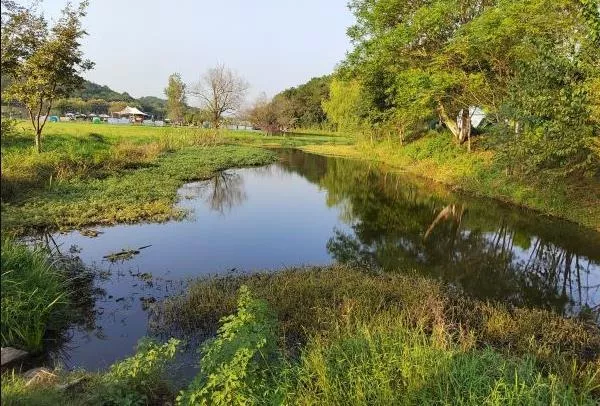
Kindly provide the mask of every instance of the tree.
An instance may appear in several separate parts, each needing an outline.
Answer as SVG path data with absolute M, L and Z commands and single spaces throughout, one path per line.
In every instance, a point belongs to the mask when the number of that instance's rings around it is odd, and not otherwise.
M 281 113 L 286 115 L 289 119 L 289 125 L 298 128 L 309 128 L 322 127 L 326 122 L 327 116 L 323 110 L 322 101 L 328 97 L 329 93 L 329 88 L 331 80 L 331 75 L 313 78 L 307 82 L 296 87 L 289 88 L 274 96 L 273 101 L 282 109 Z
M 203 108 L 209 112 L 211 116 L 211 120 L 214 128 L 219 128 L 224 115 L 233 113 L 239 110 L 244 100 L 249 85 L 245 80 L 221 64 L 208 70 L 197 84 L 193 86 L 193 90 L 190 93 L 197 96 Z
M 174 73 L 169 76 L 167 88 L 164 91 L 167 98 L 167 117 L 174 123 L 181 124 L 184 120 L 186 105 L 186 86 L 179 73 Z
M 265 93 L 262 93 L 255 101 L 245 114 L 247 119 L 251 122 L 253 126 L 262 130 L 270 134 L 281 131 L 278 121 L 278 115 L 273 101 L 268 99 Z
M 2 26 L 2 73 L 10 76 L 13 80 L 5 91 L 6 98 L 21 103 L 26 109 L 35 132 L 36 151 L 41 152 L 41 135 L 53 103 L 58 99 L 68 97 L 74 90 L 82 87 L 84 82 L 81 73 L 93 67 L 93 62 L 84 59 L 80 46 L 80 39 L 87 34 L 81 27 L 81 20 L 86 15 L 87 1 L 83 1 L 76 9 L 69 4 L 62 10 L 61 16 L 52 28 L 48 29 L 47 22 L 42 14 L 38 14 L 36 8 L 15 8 L 8 11 Z
M 329 120 L 337 126 L 337 130 L 342 132 L 355 130 L 359 127 L 361 119 L 361 95 L 362 91 L 360 83 L 355 80 L 347 82 L 337 78 L 334 78 L 330 85 L 329 98 L 322 102 L 323 108 Z

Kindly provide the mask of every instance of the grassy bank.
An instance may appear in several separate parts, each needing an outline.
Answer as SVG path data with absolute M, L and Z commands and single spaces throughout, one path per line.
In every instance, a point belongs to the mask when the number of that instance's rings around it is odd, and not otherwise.
M 169 402 L 181 405 L 283 404 L 356 405 L 370 404 L 557 405 L 594 405 L 600 394 L 600 333 L 597 326 L 562 318 L 545 311 L 504 307 L 468 299 L 456 290 L 429 279 L 409 275 L 372 273 L 352 267 L 331 266 L 285 270 L 280 272 L 202 279 L 195 282 L 183 295 L 169 299 L 157 309 L 161 326 L 167 330 L 177 327 L 185 333 L 194 335 L 219 328 L 218 334 L 201 345 L 200 373 L 177 394 L 165 373 L 165 366 L 175 353 L 178 343 L 175 339 L 163 345 L 144 341 L 135 355 L 114 365 L 105 373 L 55 373 L 46 380 L 29 384 L 21 376 L 5 374 L 2 380 L 2 404 L 123 404 L 162 404 Z M 64 391 L 59 385 L 83 377 L 85 382 Z
M 600 391 L 600 332 L 596 326 L 562 318 L 546 311 L 521 308 L 508 308 L 467 298 L 459 292 L 430 279 L 403 274 L 376 274 L 345 266 L 334 266 L 323 268 L 293 269 L 279 272 L 198 280 L 183 296 L 169 299 L 162 305 L 157 325 L 167 329 L 180 328 L 185 332 L 214 331 L 218 319 L 235 311 L 237 292 L 243 284 L 258 298 L 263 298 L 277 314 L 277 338 L 284 355 L 296 359 L 310 359 L 312 351 L 325 351 L 333 357 L 326 362 L 343 363 L 344 354 L 329 353 L 329 346 L 342 346 L 356 344 L 361 351 L 352 362 L 363 363 L 359 359 L 378 355 L 370 352 L 367 337 L 378 334 L 392 343 L 396 334 L 414 335 L 425 344 L 448 349 L 446 356 L 452 358 L 459 352 L 465 361 L 473 357 L 468 368 L 485 368 L 497 359 L 514 367 L 518 366 L 543 373 L 544 379 L 556 376 L 564 383 L 585 391 Z M 331 390 L 342 391 L 346 377 L 326 377 Z M 391 378 L 395 367 L 378 357 L 382 372 L 391 374 L 381 379 Z M 397 350 L 396 357 L 401 361 L 403 341 L 399 339 L 385 351 Z M 371 372 L 363 371 L 365 379 L 378 372 L 374 358 Z M 319 370 L 310 371 L 312 383 L 320 380 Z M 430 369 L 429 375 L 438 367 L 424 364 L 416 368 Z M 453 375 L 451 362 L 446 372 Z M 342 374 L 342 368 L 333 374 Z
M 55 344 L 69 324 L 81 320 L 86 309 L 83 305 L 86 301 L 94 301 L 91 297 L 91 275 L 68 258 L 50 257 L 46 249 L 39 247 L 31 249 L 6 237 L 2 239 L 1 252 L 1 339 L 3 347 L 10 346 L 25 350 L 31 353 L 40 353 L 50 339 Z
M 2 376 L 2 405 L 46 405 L 50 406 L 61 405 L 163 405 L 172 401 L 175 396 L 174 388 L 165 378 L 165 367 L 175 354 L 179 344 L 178 340 L 172 339 L 162 344 L 143 338 L 139 343 L 136 353 L 130 357 L 114 364 L 104 373 L 68 372 L 57 370 L 39 373 L 36 377 L 27 379 L 14 371 L 6 371 Z
M 275 160 L 275 154 L 266 150 L 250 146 L 228 145 L 225 137 L 215 132 L 182 128 L 150 128 L 126 126 L 96 126 L 89 124 L 58 124 L 48 127 L 44 140 L 44 153 L 38 154 L 31 149 L 31 135 L 26 129 L 2 136 L 2 228 L 24 233 L 33 229 L 79 227 L 94 224 L 108 224 L 146 220 L 160 221 L 183 216 L 175 207 L 177 189 L 185 182 L 209 178 L 216 172 L 227 168 L 267 164 Z
M 327 336 L 313 335 L 297 359 L 285 357 L 274 344 L 277 322 L 266 301 L 251 298 L 247 286 L 242 286 L 236 314 L 224 318 L 217 338 L 202 347 L 201 371 L 194 381 L 176 398 L 181 405 L 204 404 L 218 405 L 241 404 L 346 405 L 421 405 L 425 404 L 498 405 L 544 405 L 549 404 L 594 405 L 592 391 L 594 376 L 589 376 L 576 388 L 567 384 L 559 375 L 543 372 L 536 364 L 536 359 L 529 355 L 519 358 L 507 356 L 489 347 L 479 349 L 474 347 L 469 336 L 453 342 L 442 324 L 430 332 L 425 325 L 411 325 L 410 317 L 396 310 L 380 312 L 371 318 L 347 317 L 337 322 Z
M 397 169 L 425 177 L 480 196 L 489 197 L 533 209 L 545 214 L 566 219 L 596 230 L 600 230 L 600 185 L 597 180 L 589 179 L 575 181 L 557 177 L 542 173 L 525 178 L 510 177 L 494 158 L 493 152 L 480 148 L 475 144 L 473 153 L 467 153 L 464 148 L 457 145 L 450 139 L 449 135 L 431 134 L 402 146 L 395 142 L 367 143 L 360 143 L 356 145 L 319 145 L 300 147 L 304 150 L 320 154 L 370 160 L 380 162 L 393 169 Z

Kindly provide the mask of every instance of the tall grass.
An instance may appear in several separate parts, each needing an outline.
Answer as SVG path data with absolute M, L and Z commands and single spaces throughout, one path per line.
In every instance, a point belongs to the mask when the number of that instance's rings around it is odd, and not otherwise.
M 352 326 L 340 325 L 333 336 L 326 339 L 318 337 L 311 340 L 302 354 L 300 364 L 294 368 L 294 376 L 297 383 L 291 385 L 290 397 L 293 404 L 346 405 L 429 405 L 434 404 L 465 405 L 557 405 L 594 404 L 590 391 L 583 385 L 584 390 L 576 390 L 568 385 L 558 376 L 553 374 L 545 375 L 539 370 L 534 357 L 529 355 L 519 358 L 508 357 L 488 347 L 480 348 L 462 346 L 447 339 L 444 330 L 429 331 L 409 326 L 397 312 L 387 312 L 369 321 L 362 321 Z
M 293 355 L 298 354 L 306 343 L 316 336 L 325 337 L 336 333 L 344 323 L 365 322 L 385 312 L 391 312 L 404 321 L 407 327 L 416 327 L 430 332 L 443 331 L 448 341 L 475 348 L 490 347 L 509 357 L 533 356 L 541 369 L 548 373 L 560 375 L 568 384 L 578 385 L 600 369 L 600 331 L 597 326 L 564 318 L 547 311 L 522 308 L 507 308 L 499 304 L 487 303 L 467 298 L 461 292 L 429 279 L 408 274 L 377 274 L 353 267 L 337 266 L 284 270 L 279 272 L 202 279 L 192 284 L 183 295 L 167 299 L 158 310 L 152 326 L 159 331 L 171 331 L 178 328 L 187 333 L 214 332 L 217 319 L 235 311 L 237 291 L 241 285 L 247 285 L 255 295 L 266 300 L 272 308 L 277 310 L 279 325 L 279 339 L 285 352 Z M 600 390 L 600 374 L 597 375 L 595 390 Z
M 592 395 L 594 375 L 587 376 L 577 388 L 571 387 L 558 375 L 541 371 L 534 355 L 528 354 L 518 358 L 503 354 L 487 346 L 478 348 L 472 335 L 466 334 L 456 341 L 447 327 L 438 324 L 433 330 L 427 325 L 418 324 L 399 307 L 379 312 L 371 318 L 350 309 L 326 334 L 313 334 L 298 357 L 286 357 L 275 348 L 273 315 L 263 300 L 251 297 L 246 285 L 240 288 L 237 311 L 221 320 L 218 336 L 202 345 L 201 371 L 191 385 L 177 397 L 178 405 L 240 405 L 245 404 L 268 405 L 434 405 L 595 405 Z
M 36 353 L 43 349 L 43 340 L 48 330 L 61 328 L 69 317 L 65 314 L 70 303 L 66 276 L 49 261 L 47 253 L 41 248 L 29 249 L 24 245 L 15 242 L 9 238 L 2 238 L 1 249 L 1 338 L 2 346 L 12 346 Z

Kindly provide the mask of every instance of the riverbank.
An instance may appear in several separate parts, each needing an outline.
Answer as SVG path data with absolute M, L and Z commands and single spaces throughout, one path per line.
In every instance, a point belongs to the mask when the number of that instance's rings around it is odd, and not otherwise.
M 218 171 L 234 167 L 265 165 L 276 160 L 275 154 L 262 148 L 246 145 L 231 145 L 227 135 L 205 130 L 181 128 L 152 128 L 82 124 L 49 124 L 44 137 L 44 148 L 41 154 L 34 152 L 31 146 L 33 139 L 27 127 L 22 127 L 10 134 L 2 134 L 2 229 L 22 234 L 36 230 L 77 228 L 98 224 L 130 223 L 140 221 L 162 221 L 183 216 L 182 212 L 174 207 L 178 188 L 186 182 L 208 178 Z M 236 134 L 259 145 L 261 140 L 257 135 Z
M 375 144 L 363 143 L 352 145 L 313 145 L 300 147 L 303 151 L 330 156 L 344 157 L 378 162 L 392 169 L 404 171 L 442 183 L 454 188 L 468 192 L 477 196 L 488 197 L 535 210 L 543 214 L 565 219 L 600 232 L 600 185 L 596 179 L 579 180 L 576 184 L 568 180 L 543 175 L 522 179 L 507 175 L 494 160 L 493 152 L 474 148 L 474 153 L 467 153 L 464 148 L 458 146 L 446 135 L 430 135 L 402 146 L 396 143 L 384 142 Z
M 460 291 L 428 278 L 396 273 L 379 274 L 358 267 L 330 266 L 282 270 L 278 272 L 199 279 L 183 294 L 158 305 L 157 314 L 166 330 L 176 325 L 188 337 L 220 326 L 218 337 L 203 344 L 199 373 L 193 381 L 175 386 L 164 376 L 164 369 L 178 344 L 173 340 L 166 344 L 142 344 L 136 355 L 117 363 L 105 373 L 84 375 L 89 379 L 71 391 L 56 389 L 64 382 L 73 381 L 82 375 L 60 373 L 50 379 L 29 385 L 19 376 L 4 376 L 2 382 L 3 404 L 30 404 L 46 399 L 74 404 L 100 404 L 120 396 L 150 404 L 171 401 L 181 405 L 202 404 L 344 404 L 563 404 L 592 405 L 599 396 L 600 334 L 596 325 L 563 318 L 546 311 L 521 308 L 508 308 L 467 298 Z

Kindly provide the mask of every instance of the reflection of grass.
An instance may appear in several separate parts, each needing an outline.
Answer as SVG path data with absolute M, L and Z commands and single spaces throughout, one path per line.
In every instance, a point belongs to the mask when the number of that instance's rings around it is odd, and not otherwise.
M 448 184 L 481 196 L 490 197 L 538 210 L 545 214 L 561 217 L 600 231 L 600 185 L 593 179 L 581 180 L 576 182 L 547 177 L 542 174 L 523 179 L 507 175 L 501 167 L 497 165 L 491 152 L 478 150 L 470 154 L 450 140 L 448 135 L 434 134 L 402 146 L 392 142 L 383 142 L 376 144 L 365 143 L 352 146 L 316 145 L 302 147 L 305 151 L 335 156 L 342 156 L 379 161 L 393 167 Z
M 537 365 L 559 376 L 570 384 L 582 385 L 600 364 L 600 333 L 598 329 L 539 310 L 519 309 L 509 310 L 499 305 L 493 305 L 466 298 L 434 281 L 416 276 L 397 274 L 372 274 L 344 266 L 286 270 L 276 273 L 203 279 L 191 285 L 184 295 L 166 300 L 159 309 L 161 324 L 167 330 L 176 327 L 192 332 L 213 330 L 218 319 L 234 311 L 238 287 L 244 284 L 258 297 L 263 298 L 277 311 L 280 340 L 288 352 L 297 353 L 306 344 L 323 337 L 328 344 L 333 339 L 351 342 L 354 334 L 361 335 L 363 325 L 374 334 L 394 318 L 408 328 L 417 328 L 429 334 L 435 333 L 457 352 L 455 345 L 467 349 L 490 347 L 507 357 L 525 358 L 534 356 Z M 349 336 L 338 335 L 346 326 L 351 326 Z M 395 334 L 393 329 L 380 334 Z M 395 344 L 400 349 L 404 344 L 400 341 Z

